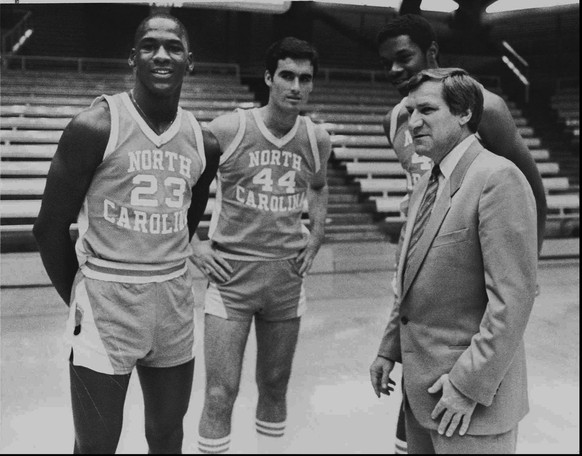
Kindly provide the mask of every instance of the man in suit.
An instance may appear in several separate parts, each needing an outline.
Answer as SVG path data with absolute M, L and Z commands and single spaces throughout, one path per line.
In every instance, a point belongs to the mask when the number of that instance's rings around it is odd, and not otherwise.
M 376 358 L 370 368 L 371 381 L 376 395 L 391 393 L 394 383 L 389 376 L 396 362 L 401 362 L 408 453 L 515 453 L 517 425 L 528 411 L 527 384 L 523 336 L 535 297 L 537 261 L 536 206 L 532 191 L 525 177 L 512 162 L 483 148 L 475 137 L 483 109 L 483 95 L 480 85 L 463 70 L 454 68 L 425 69 L 411 79 L 406 106 L 409 116 L 409 128 L 417 154 L 432 158 L 434 170 L 421 177 L 411 196 L 410 209 L 397 275 L 397 297 Z

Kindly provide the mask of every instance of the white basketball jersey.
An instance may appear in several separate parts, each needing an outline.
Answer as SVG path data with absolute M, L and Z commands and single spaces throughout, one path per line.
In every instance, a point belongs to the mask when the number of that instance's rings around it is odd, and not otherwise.
M 191 203 L 192 189 L 206 166 L 203 140 L 201 128 L 192 114 L 178 108 L 176 119 L 166 131 L 159 135 L 151 129 L 137 111 L 126 92 L 110 96 L 103 96 L 109 106 L 111 117 L 111 132 L 102 162 L 97 168 L 78 217 L 79 237 L 76 246 L 79 263 L 86 275 L 99 279 L 136 282 L 163 280 L 184 272 L 185 261 L 191 253 L 187 221 L 187 213 Z
M 221 157 L 217 180 L 216 202 L 210 225 L 209 237 L 226 257 L 242 259 L 267 260 L 293 258 L 307 244 L 308 232 L 301 220 L 306 203 L 307 190 L 315 173 L 319 171 L 321 164 L 313 124 L 308 117 L 298 116 L 294 127 L 283 138 L 277 138 L 268 130 L 257 108 L 248 110 L 239 110 L 239 128 L 234 140 Z

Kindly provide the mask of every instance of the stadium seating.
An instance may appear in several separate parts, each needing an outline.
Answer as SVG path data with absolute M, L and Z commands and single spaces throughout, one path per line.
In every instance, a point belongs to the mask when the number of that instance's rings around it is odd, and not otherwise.
M 399 209 L 401 199 L 406 190 L 406 178 L 393 150 L 389 148 L 382 126 L 382 120 L 388 109 L 399 101 L 400 95 L 386 83 L 339 82 L 318 83 L 305 112 L 331 134 L 333 152 L 328 175 L 330 192 L 326 233 L 328 241 L 378 240 L 388 236 L 393 240 L 403 222 Z M 50 162 L 63 130 L 73 116 L 89 105 L 93 99 L 103 93 L 113 93 L 130 88 L 133 79 L 115 74 L 87 74 L 32 72 L 6 72 L 3 76 L 2 92 L 0 142 L 2 165 L 0 179 L 0 211 L 2 215 L 1 232 L 3 241 L 24 234 L 30 235 L 32 224 L 38 212 Z M 579 226 L 579 197 L 561 171 L 558 163 L 552 160 L 551 151 L 545 148 L 519 109 L 508 101 L 518 129 L 528 145 L 541 173 L 548 196 L 550 236 L 570 235 Z M 252 93 L 234 77 L 218 76 L 187 77 L 183 86 L 181 105 L 192 111 L 202 124 L 238 106 L 245 107 L 257 106 Z M 215 189 L 214 185 L 202 226 L 207 228 Z M 53 84 L 58 75 L 60 84 Z M 303 220 L 308 224 L 306 211 Z
M 579 81 L 571 87 L 558 87 L 555 93 L 551 98 L 551 106 L 557 113 L 559 119 L 566 131 L 570 133 L 572 137 L 572 142 L 579 145 L 580 127 L 580 104 Z

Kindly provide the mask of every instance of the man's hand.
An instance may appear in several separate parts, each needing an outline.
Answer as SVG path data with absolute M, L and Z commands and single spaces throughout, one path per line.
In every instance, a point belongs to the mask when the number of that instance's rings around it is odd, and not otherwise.
M 194 253 L 190 257 L 192 261 L 205 276 L 208 280 L 218 282 L 224 282 L 228 280 L 233 270 L 229 263 L 225 259 L 221 257 L 219 253 L 214 250 L 211 245 L 211 241 L 202 241 L 193 239 L 192 245 Z
M 303 249 L 295 260 L 297 265 L 299 265 L 299 269 L 298 271 L 299 275 L 304 276 L 311 268 L 314 259 L 318 252 L 320 248 L 322 243 L 322 239 L 315 235 L 311 235 L 308 242 L 307 246 Z
M 447 437 L 452 436 L 462 419 L 462 424 L 459 430 L 459 435 L 464 435 L 468 429 L 470 424 L 471 418 L 477 403 L 467 397 L 455 388 L 453 384 L 450 382 L 448 374 L 443 374 L 427 391 L 432 394 L 442 390 L 442 396 L 432 412 L 431 417 L 435 421 L 444 410 L 444 414 L 438 427 L 438 432 L 442 435 L 446 432 Z
M 389 396 L 394 389 L 395 382 L 389 376 L 394 367 L 394 362 L 383 357 L 377 356 L 370 367 L 370 379 L 375 393 L 378 398 L 381 398 L 381 393 Z

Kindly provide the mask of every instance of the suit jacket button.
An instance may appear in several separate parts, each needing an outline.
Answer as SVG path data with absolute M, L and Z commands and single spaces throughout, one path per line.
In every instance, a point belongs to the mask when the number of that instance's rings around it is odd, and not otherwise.
M 401 322 L 404 326 L 405 325 L 409 322 L 409 320 L 406 316 L 402 316 L 401 318 Z

